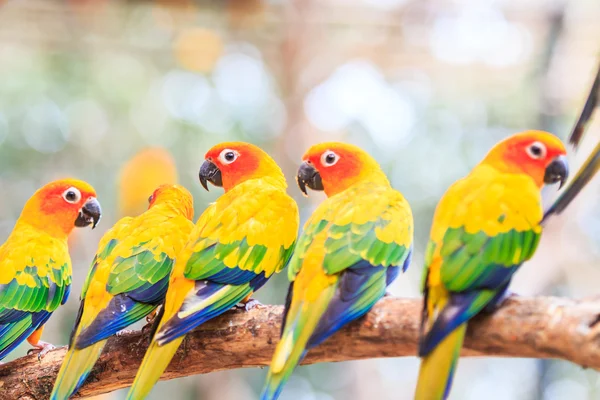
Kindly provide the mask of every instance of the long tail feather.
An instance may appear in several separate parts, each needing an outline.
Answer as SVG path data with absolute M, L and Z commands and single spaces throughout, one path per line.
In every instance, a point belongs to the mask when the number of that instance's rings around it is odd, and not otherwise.
M 149 394 L 155 384 L 160 378 L 170 362 L 184 338 L 184 335 L 161 346 L 153 339 L 147 351 L 130 390 L 129 391 L 126 398 L 128 400 L 142 400 Z
M 415 400 L 445 400 L 448 396 L 457 364 L 466 331 L 467 324 L 465 322 L 447 336 L 426 356 L 422 360 L 420 368 L 418 382 L 415 395 Z
M 68 351 L 64 359 L 56 380 L 50 399 L 51 400 L 63 400 L 67 399 L 71 396 L 82 386 L 93 367 L 100 356 L 107 341 L 103 340 L 82 349 L 76 349 L 73 345 Z
M 308 308 L 303 308 L 302 305 L 293 305 L 289 313 L 281 339 L 276 348 L 261 397 L 261 400 L 274 400 L 278 398 L 284 385 L 287 381 L 295 368 L 305 355 L 307 345 L 317 326 L 321 317 L 327 309 L 335 291 L 335 285 L 332 285 L 330 288 L 322 292 L 317 300 Z

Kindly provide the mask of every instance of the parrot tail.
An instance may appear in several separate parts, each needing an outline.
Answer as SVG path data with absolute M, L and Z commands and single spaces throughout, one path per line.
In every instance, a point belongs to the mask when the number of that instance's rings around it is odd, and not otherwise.
M 445 400 L 449 394 L 452 381 L 456 368 L 466 331 L 467 324 L 463 323 L 447 336 L 428 354 L 422 359 L 415 396 L 414 400 Z
M 295 305 L 290 309 L 285 321 L 285 325 L 281 337 L 274 354 L 263 391 L 261 395 L 261 400 L 274 400 L 278 398 L 285 384 L 298 364 L 307 352 L 307 346 L 313 334 L 319 323 L 320 319 L 326 311 L 334 294 L 336 286 L 332 285 L 329 289 L 320 294 L 319 298 L 311 305 L 310 310 L 303 310 L 302 305 Z
M 183 340 L 185 336 L 181 336 L 161 346 L 153 339 L 150 345 L 139 368 L 134 381 L 126 397 L 127 400 L 142 400 L 148 395 L 167 367 Z
M 50 400 L 64 400 L 70 397 L 82 386 L 102 352 L 107 340 L 102 340 L 82 349 L 78 349 L 73 345 L 69 350 L 64 359 L 54 385 Z

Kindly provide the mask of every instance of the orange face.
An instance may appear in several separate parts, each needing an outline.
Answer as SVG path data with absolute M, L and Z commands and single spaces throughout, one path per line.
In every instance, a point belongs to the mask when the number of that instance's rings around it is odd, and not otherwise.
M 303 162 L 298 171 L 297 181 L 301 190 L 306 194 L 306 186 L 314 190 L 324 190 L 327 195 L 331 196 L 344 190 L 363 179 L 376 177 L 381 179 L 385 179 L 377 162 L 363 150 L 356 146 L 337 142 L 328 142 L 312 146 L 302 158 Z
M 39 189 L 27 202 L 22 213 L 22 218 L 31 224 L 50 233 L 62 235 L 68 235 L 76 227 L 96 226 L 101 217 L 101 210 L 100 205 L 96 198 L 96 192 L 90 185 L 83 181 L 72 179 L 65 179 L 52 182 Z
M 239 142 L 225 142 L 211 148 L 205 155 L 205 161 L 201 167 L 199 177 L 203 187 L 208 190 L 207 181 L 218 187 L 222 187 L 227 191 L 246 180 L 268 176 L 279 177 L 283 177 L 280 169 L 274 161 L 268 154 L 258 147 L 249 143 Z
M 566 161 L 566 150 L 564 144 L 556 137 L 549 133 L 541 131 L 526 131 L 512 136 L 498 143 L 488 154 L 483 162 L 505 172 L 522 173 L 530 175 L 538 186 L 560 182 L 561 186 L 568 177 L 568 165 Z
M 175 184 L 165 184 L 158 187 L 148 199 L 149 204 L 148 209 L 149 209 L 158 204 L 171 203 L 177 209 L 181 211 L 184 216 L 191 220 L 193 219 L 194 210 L 193 205 L 193 197 L 189 191 L 183 186 Z

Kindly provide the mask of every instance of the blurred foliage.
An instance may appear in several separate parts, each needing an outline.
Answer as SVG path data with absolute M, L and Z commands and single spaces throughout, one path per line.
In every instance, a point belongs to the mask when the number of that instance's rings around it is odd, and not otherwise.
M 75 279 L 72 298 L 49 322 L 44 339 L 66 344 L 77 306 L 77 296 L 100 237 L 124 211 L 119 211 L 120 197 L 139 190 L 142 203 L 152 192 L 143 184 L 154 180 L 177 179 L 195 194 L 196 217 L 221 191 L 203 192 L 196 177 L 206 149 L 224 140 L 246 140 L 262 146 L 280 163 L 290 182 L 289 192 L 299 202 L 303 222 L 323 197 L 317 193 L 304 200 L 292 179 L 302 154 L 309 145 L 323 140 L 345 140 L 364 147 L 380 161 L 393 183 L 412 204 L 416 221 L 416 256 L 411 269 L 390 288 L 397 295 L 418 296 L 422 254 L 435 204 L 450 183 L 467 173 L 493 143 L 511 133 L 530 128 L 544 128 L 565 138 L 591 81 L 600 42 L 600 4 L 595 0 L 572 2 L 504 0 L 500 1 L 324 0 L 135 1 L 71 0 L 65 3 L 31 0 L 5 3 L 0 7 L 0 189 L 0 239 L 7 237 L 26 199 L 43 183 L 64 176 L 76 176 L 96 186 L 105 215 L 97 231 L 78 231 L 71 242 Z M 578 398 L 598 398 L 598 375 L 563 363 L 526 360 L 462 360 L 453 395 L 453 399 L 562 399 L 567 393 Z M 528 293 L 550 292 L 578 296 L 595 289 L 589 266 L 598 260 L 600 235 L 597 193 L 591 190 L 570 215 L 573 222 L 554 227 L 543 249 L 561 249 L 561 253 L 532 263 L 517 285 Z M 411 399 L 418 369 L 415 358 L 317 365 L 298 369 L 281 399 Z M 260 369 L 218 373 L 160 384 L 150 398 L 255 398 L 265 374 Z M 124 165 L 146 147 L 160 148 L 174 160 L 176 171 L 122 175 Z M 263 302 L 282 303 L 287 286 L 285 274 L 275 277 L 257 296 Z M 580 267 L 564 270 L 564 264 L 576 254 Z M 102 397 L 117 400 L 122 393 Z M 25 344 L 12 357 L 24 354 Z

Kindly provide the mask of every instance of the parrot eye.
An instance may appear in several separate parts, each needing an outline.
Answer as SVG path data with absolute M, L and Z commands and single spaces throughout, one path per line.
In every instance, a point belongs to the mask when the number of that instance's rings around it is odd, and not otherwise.
M 321 157 L 321 161 L 322 165 L 327 167 L 332 166 L 336 164 L 340 157 L 335 153 L 329 150 L 324 153 L 323 153 Z
M 220 153 L 219 157 L 220 161 L 225 164 L 230 164 L 234 162 L 239 156 L 239 154 L 237 151 L 229 149 L 225 149 Z
M 535 159 L 540 159 L 545 158 L 547 152 L 544 144 L 540 142 L 536 141 L 530 145 L 526 148 L 526 151 L 530 158 Z
M 152 203 L 154 196 L 155 195 L 151 195 L 150 197 L 149 195 L 148 202 L 151 203 Z
M 63 192 L 62 196 L 66 202 L 67 201 L 69 203 L 74 204 L 78 203 L 81 199 L 81 195 L 80 191 L 76 188 L 72 187 Z

